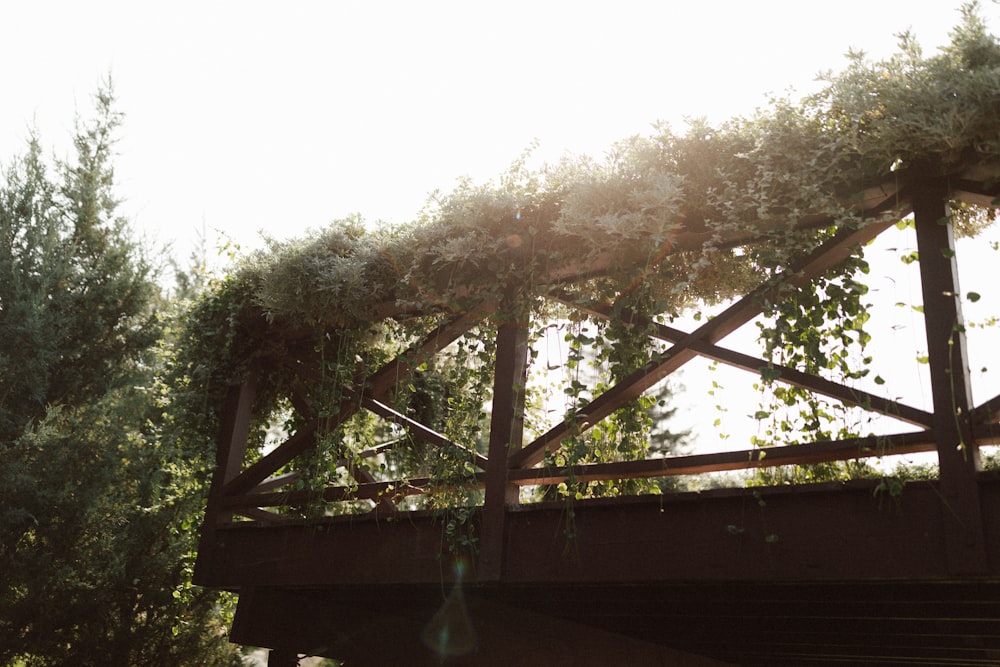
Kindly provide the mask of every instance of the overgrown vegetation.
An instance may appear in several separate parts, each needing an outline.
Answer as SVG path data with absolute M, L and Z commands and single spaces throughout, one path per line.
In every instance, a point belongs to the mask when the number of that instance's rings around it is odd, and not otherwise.
M 909 35 L 901 36 L 897 55 L 875 63 L 853 52 L 843 73 L 827 76 L 824 90 L 799 102 L 776 98 L 765 111 L 715 127 L 696 122 L 681 136 L 662 126 L 650 137 L 635 137 L 614 146 L 604 161 L 575 157 L 533 172 L 520 160 L 496 182 L 478 185 L 466 181 L 448 195 L 438 196 L 414 224 L 371 230 L 358 218 L 343 220 L 306 240 L 272 243 L 269 250 L 251 256 L 194 308 L 180 356 L 193 393 L 201 398 L 202 436 L 208 444 L 226 387 L 242 379 L 251 363 L 283 356 L 306 338 L 322 358 L 327 388 L 363 375 L 451 314 L 471 311 L 488 300 L 506 304 L 498 313 L 529 312 L 535 321 L 580 321 L 567 335 L 569 375 L 586 358 L 597 358 L 604 374 L 593 385 L 569 376 L 563 382 L 568 414 L 656 353 L 641 325 L 610 324 L 577 315 L 538 296 L 555 292 L 581 305 L 610 304 L 636 323 L 668 318 L 728 299 L 778 275 L 800 255 L 840 229 L 870 224 L 861 204 L 866 188 L 958 173 L 977 164 L 995 164 L 1000 154 L 1000 47 L 971 3 L 965 7 L 950 46 L 927 58 Z M 804 289 L 767 305 L 761 336 L 774 361 L 850 379 L 865 375 L 866 314 L 863 248 L 853 258 Z M 396 406 L 445 430 L 454 429 L 474 445 L 489 387 L 471 371 L 456 372 L 470 354 L 489 355 L 494 317 L 455 350 L 460 357 L 446 369 L 426 369 L 395 393 Z M 647 397 L 564 443 L 549 455 L 553 464 L 636 459 L 648 451 Z M 758 444 L 782 443 L 785 431 L 814 440 L 850 435 L 823 406 L 806 398 L 808 410 L 771 430 Z M 289 372 L 267 364 L 258 404 L 257 446 L 263 445 L 265 429 L 293 378 Z M 351 433 L 361 426 L 353 420 L 331 435 L 341 453 L 368 441 Z M 396 454 L 395 473 L 404 476 L 426 472 L 426 465 Z M 586 494 L 637 490 L 603 483 L 587 485 Z M 773 395 L 778 404 L 803 400 L 798 390 L 783 389 Z M 406 439 L 404 428 L 382 436 Z M 469 473 L 467 456 L 455 463 Z M 475 396 L 459 406 L 456 396 Z

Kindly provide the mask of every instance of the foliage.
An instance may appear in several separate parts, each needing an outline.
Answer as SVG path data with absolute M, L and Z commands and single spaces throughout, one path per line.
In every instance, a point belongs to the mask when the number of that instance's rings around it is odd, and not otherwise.
M 97 119 L 77 126 L 74 161 L 56 161 L 53 179 L 34 137 L 25 156 L 6 169 L 0 191 L 0 448 L 4 460 L 0 475 L 0 664 L 49 665 L 105 665 L 230 664 L 235 655 L 224 639 L 219 595 L 190 587 L 195 518 L 201 509 L 207 450 L 191 451 L 167 418 L 168 396 L 156 375 L 168 350 L 157 348 L 166 318 L 149 261 L 130 237 L 126 222 L 117 215 L 112 166 L 114 133 L 120 122 L 109 87 L 97 94 Z
M 149 264 L 128 236 L 125 221 L 115 216 L 110 161 L 113 132 L 120 120 L 111 108 L 111 98 L 102 94 L 98 101 L 99 120 L 79 128 L 76 140 L 77 162 L 56 164 L 60 182 L 49 179 L 38 141 L 32 138 L 26 155 L 3 174 L 7 183 L 0 197 L 0 340 L 0 440 L 14 439 L 29 424 L 44 417 L 48 405 L 79 402 L 104 392 L 135 364 L 158 336 L 148 304 L 155 293 Z
M 18 656 L 29 665 L 69 664 L 100 665 L 229 664 L 217 594 L 188 587 L 193 545 L 183 526 L 197 516 L 201 499 L 190 491 L 191 477 L 183 462 L 165 453 L 153 434 L 140 428 L 151 404 L 147 389 L 123 388 L 79 408 L 51 412 L 45 421 L 5 448 L 2 550 L 4 581 L 0 627 L 0 665 Z
M 841 405 L 829 406 L 807 390 L 794 386 L 778 386 L 776 381 L 780 374 L 772 364 L 795 368 L 820 376 L 829 375 L 842 380 L 856 380 L 869 374 L 866 367 L 873 359 L 863 352 L 871 337 L 865 328 L 868 318 L 868 304 L 863 300 L 869 289 L 860 280 L 868 271 L 868 265 L 861 256 L 854 256 L 838 268 L 835 274 L 820 277 L 801 289 L 787 294 L 765 311 L 768 320 L 756 323 L 765 342 L 765 357 L 770 363 L 762 372 L 760 387 L 771 401 L 756 413 L 757 420 L 774 419 L 762 437 L 754 437 L 755 444 L 767 445 L 782 442 L 790 444 L 804 436 L 814 441 L 843 439 L 861 435 L 850 431 L 844 425 Z
M 449 314 L 468 313 L 486 301 L 504 306 L 479 329 L 485 335 L 510 313 L 527 309 L 535 318 L 563 315 L 539 295 L 568 292 L 581 307 L 609 304 L 618 316 L 633 308 L 649 322 L 718 303 L 782 275 L 792 262 L 839 230 L 870 224 L 873 216 L 862 209 L 868 188 L 892 190 L 927 177 L 958 175 L 970 167 L 995 164 L 1000 154 L 999 124 L 1000 47 L 970 3 L 946 50 L 925 58 L 912 38 L 903 35 L 897 55 L 878 63 L 852 52 L 843 73 L 827 75 L 825 89 L 799 102 L 775 98 L 766 110 L 713 127 L 695 121 L 683 135 L 659 125 L 649 137 L 634 137 L 613 147 L 604 161 L 574 157 L 534 172 L 520 159 L 495 183 L 462 182 L 451 194 L 436 196 L 417 222 L 369 232 L 357 217 L 341 221 L 303 241 L 277 243 L 244 261 L 193 308 L 176 363 L 200 409 L 187 410 L 207 447 L 225 391 L 257 362 L 266 370 L 258 395 L 253 445 L 262 446 L 269 416 L 275 414 L 293 375 L 267 360 L 301 357 L 301 341 L 308 340 L 330 378 L 365 377 L 406 329 L 409 341 L 418 339 Z M 773 318 L 761 333 L 775 359 L 811 370 L 857 377 L 864 373 L 864 286 L 856 274 L 865 267 L 860 247 L 850 260 L 802 290 L 767 305 Z M 614 460 L 643 455 L 649 424 L 641 400 L 551 453 L 553 462 Z M 659 353 L 638 321 L 607 324 L 588 318 L 572 335 L 569 364 L 580 364 L 595 330 L 604 344 L 598 353 L 612 383 Z M 428 398 L 437 424 L 467 379 L 423 375 L 428 384 L 421 400 L 397 391 L 400 406 L 408 409 Z M 817 438 L 837 437 L 821 404 L 810 404 L 798 428 Z M 579 381 L 567 386 L 571 399 L 589 399 L 602 390 Z M 461 408 L 479 414 L 485 394 Z M 776 399 L 800 400 L 794 389 Z M 350 441 L 346 426 L 334 437 Z M 493 344 L 482 335 L 481 350 Z
M 567 415 L 569 419 L 581 420 L 578 414 L 585 405 L 649 362 L 649 340 L 654 328 L 653 312 L 655 306 L 645 285 L 639 284 L 618 298 L 608 320 L 589 323 L 593 328 L 585 328 L 580 321 L 564 336 L 570 350 L 566 362 L 567 378 L 563 391 L 568 400 Z M 560 450 L 550 452 L 545 464 L 560 468 L 588 463 L 640 460 L 654 452 L 663 453 L 682 446 L 685 434 L 670 432 L 654 422 L 654 415 L 668 416 L 671 411 L 658 404 L 669 400 L 669 385 L 665 384 L 658 394 L 645 394 L 634 399 L 597 424 L 580 423 L 581 432 L 568 437 Z M 554 489 L 544 490 L 545 496 L 580 498 L 658 492 L 661 487 L 649 480 L 628 480 L 580 482 L 572 477 Z M 655 425 L 661 429 L 655 444 L 651 437 Z

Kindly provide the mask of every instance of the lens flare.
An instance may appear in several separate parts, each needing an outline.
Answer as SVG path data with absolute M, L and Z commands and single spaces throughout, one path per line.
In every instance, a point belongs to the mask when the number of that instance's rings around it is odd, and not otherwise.
M 441 607 L 427 624 L 421 634 L 422 641 L 431 650 L 443 657 L 466 655 L 475 651 L 477 644 L 477 636 L 470 619 L 461 586 L 461 582 L 466 567 L 464 562 L 460 560 L 455 564 L 455 582 L 450 593 Z

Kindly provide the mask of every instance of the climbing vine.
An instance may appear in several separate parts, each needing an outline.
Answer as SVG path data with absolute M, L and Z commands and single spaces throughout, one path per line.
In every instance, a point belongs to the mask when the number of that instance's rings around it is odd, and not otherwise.
M 869 375 L 872 358 L 865 350 L 871 337 L 866 328 L 869 317 L 868 288 L 862 280 L 869 267 L 859 250 L 836 269 L 796 290 L 787 291 L 767 309 L 757 325 L 768 365 L 762 368 L 759 387 L 763 401 L 754 417 L 765 425 L 761 434 L 751 437 L 752 444 L 764 447 L 773 445 L 838 440 L 866 435 L 851 427 L 846 407 L 838 402 L 821 399 L 811 392 L 798 386 L 778 383 L 783 366 L 848 384 Z M 758 473 L 766 482 L 829 479 L 851 474 L 850 468 L 867 464 L 833 462 L 778 470 L 766 469 Z
M 645 458 L 650 452 L 650 434 L 653 423 L 650 411 L 657 399 L 654 395 L 644 394 L 630 401 L 607 418 L 592 425 L 580 412 L 588 402 L 596 398 L 651 360 L 658 350 L 652 342 L 654 304 L 649 290 L 638 284 L 630 291 L 618 296 L 608 318 L 597 321 L 575 322 L 564 337 L 569 346 L 566 363 L 568 373 L 564 392 L 568 399 L 568 419 L 580 421 L 576 428 L 587 430 L 572 435 L 564 440 L 560 449 L 549 455 L 548 463 L 561 468 L 582 464 L 637 460 Z M 558 495 L 577 499 L 648 492 L 658 492 L 659 488 L 650 480 L 616 480 L 581 482 L 571 478 L 557 487 Z

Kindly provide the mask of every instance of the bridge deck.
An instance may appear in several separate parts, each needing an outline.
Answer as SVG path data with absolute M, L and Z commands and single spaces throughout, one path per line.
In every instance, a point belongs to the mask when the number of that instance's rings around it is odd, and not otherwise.
M 538 646 L 538 629 L 552 626 L 553 642 L 608 632 L 625 639 L 614 650 L 636 652 L 657 665 L 656 646 L 744 664 L 827 664 L 831 662 L 897 664 L 996 664 L 1000 653 L 1000 475 L 982 473 L 979 483 L 990 571 L 951 572 L 945 548 L 946 525 L 958 520 L 942 502 L 937 483 L 912 482 L 896 497 L 876 492 L 876 481 L 791 487 L 722 490 L 678 495 L 582 501 L 575 505 L 571 520 L 563 503 L 520 506 L 508 510 L 501 576 L 497 581 L 477 581 L 477 561 L 469 560 L 463 590 L 479 647 L 478 665 L 494 641 Z M 202 584 L 239 590 L 242 598 L 232 638 L 270 639 L 273 646 L 303 651 L 308 646 L 358 665 L 379 665 L 396 652 L 412 660 L 432 655 L 419 641 L 420 632 L 443 603 L 455 579 L 439 519 L 426 513 L 403 518 L 368 516 L 266 526 L 244 521 L 216 530 L 210 558 L 198 563 Z

